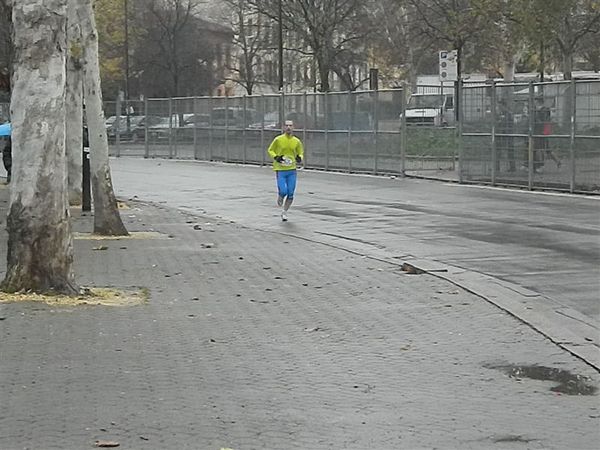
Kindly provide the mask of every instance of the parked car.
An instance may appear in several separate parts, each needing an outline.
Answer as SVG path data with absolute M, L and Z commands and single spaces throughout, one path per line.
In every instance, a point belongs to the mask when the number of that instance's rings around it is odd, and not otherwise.
M 365 111 L 356 111 L 352 112 L 342 111 L 333 111 L 328 114 L 328 129 L 331 130 L 349 130 L 347 129 L 358 131 L 373 130 L 373 122 L 370 114 Z
M 107 129 L 110 127 L 116 122 L 117 116 L 109 116 L 105 121 L 105 125 Z M 120 122 L 126 119 L 126 116 L 119 116 L 119 120 Z
M 148 139 L 151 141 L 165 140 L 169 138 L 172 128 L 176 126 L 177 121 L 175 118 L 163 117 L 157 122 L 153 125 L 148 127 Z
M 189 127 L 190 125 L 187 121 L 196 115 L 189 113 L 185 113 L 181 114 L 174 114 L 170 117 L 158 117 L 156 122 L 152 125 L 148 126 L 148 138 L 153 141 L 160 140 L 167 140 L 171 134 L 175 135 L 176 133 L 187 125 Z
M 453 94 L 421 93 L 416 93 L 411 95 L 406 108 L 406 125 L 429 126 L 443 127 L 454 124 L 454 98 Z
M 189 128 L 200 127 L 198 128 L 208 127 L 210 124 L 210 114 L 200 113 L 195 113 L 190 115 L 186 115 L 186 117 L 182 125 L 185 128 Z
M 286 114 L 284 120 L 293 120 L 295 129 L 314 129 L 316 124 L 313 117 L 304 113 L 292 111 L 287 113 Z M 266 113 L 263 121 L 250 124 L 248 127 L 254 129 L 260 129 L 264 126 L 264 130 L 282 130 L 283 128 L 279 119 L 279 112 L 277 111 Z
M 129 116 L 129 128 L 127 124 L 127 116 L 123 116 L 119 120 L 118 128 L 120 141 L 126 141 L 139 142 L 145 140 L 145 132 L 146 124 L 147 122 L 149 127 L 153 126 L 161 122 L 162 118 L 158 116 Z M 117 132 L 116 121 L 115 119 L 107 129 L 107 136 L 110 143 L 116 141 Z
M 245 109 L 241 107 L 217 107 L 212 110 L 212 125 L 216 127 L 222 127 L 226 126 L 231 127 L 243 127 L 255 122 L 258 116 L 256 110 L 247 108 Z

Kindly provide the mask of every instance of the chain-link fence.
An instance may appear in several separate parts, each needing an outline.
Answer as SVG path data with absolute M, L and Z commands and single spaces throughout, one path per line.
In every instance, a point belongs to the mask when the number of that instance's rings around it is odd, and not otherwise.
M 478 183 L 527 187 L 531 189 L 555 189 L 573 192 L 597 192 L 600 188 L 600 80 L 544 83 L 487 83 L 465 84 L 458 87 L 460 103 L 454 101 L 455 86 L 417 86 L 410 95 L 403 89 L 334 93 L 311 93 L 226 97 L 177 98 L 105 103 L 106 127 L 112 155 L 190 159 L 259 164 L 269 164 L 266 149 L 274 137 L 281 132 L 283 120 L 293 120 L 298 137 L 305 143 L 305 167 L 329 170 L 381 174 L 407 174 Z M 0 105 L 0 113 L 8 110 L 8 105 Z
M 136 109 L 130 120 L 131 129 L 125 126 L 124 105 L 112 103 L 105 104 L 105 111 L 121 110 L 121 116 L 115 113 L 109 119 L 107 125 L 114 155 L 131 155 L 266 164 L 266 149 L 274 137 L 281 132 L 283 120 L 294 120 L 296 135 L 303 139 L 306 150 L 305 167 L 351 172 L 401 174 L 408 170 L 454 170 L 457 151 L 456 134 L 453 117 L 452 95 L 443 96 L 440 87 L 433 86 L 415 96 L 420 101 L 408 102 L 402 89 L 357 92 L 311 93 L 231 97 L 208 97 L 161 99 L 147 99 L 141 110 Z M 133 119 L 139 113 L 143 118 Z
M 460 139 L 461 144 L 459 181 L 522 186 L 584 192 L 598 191 L 600 187 L 600 80 L 542 83 L 514 84 L 493 83 L 476 86 L 463 86 L 461 96 L 463 103 Z

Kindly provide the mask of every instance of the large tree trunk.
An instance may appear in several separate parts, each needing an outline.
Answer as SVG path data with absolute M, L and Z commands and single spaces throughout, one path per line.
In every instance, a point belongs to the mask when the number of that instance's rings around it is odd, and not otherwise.
M 14 82 L 11 100 L 13 152 L 13 175 L 7 224 L 8 234 L 8 250 L 7 273 L 1 287 L 7 292 L 28 291 L 43 293 L 53 292 L 71 294 L 77 293 L 72 271 L 73 253 L 67 194 L 67 177 L 65 159 L 65 124 L 66 0 L 21 0 L 13 4 L 13 15 L 15 46 L 15 63 Z
M 317 61 L 318 69 L 320 80 L 320 92 L 329 92 L 330 90 L 329 78 L 330 72 L 329 60 L 327 55 L 322 54 L 326 52 L 317 52 Z
M 562 56 L 563 60 L 563 74 L 564 80 L 572 80 L 573 62 L 573 50 L 569 49 L 565 49 Z
M 93 9 L 93 0 L 79 0 L 80 4 L 78 11 L 83 40 L 83 50 L 84 94 L 90 146 L 90 165 L 94 211 L 94 233 L 104 235 L 119 236 L 128 234 L 120 216 L 113 188 L 109 163 L 108 144 L 102 105 L 98 55 L 98 38 Z
M 67 55 L 66 132 L 66 148 L 68 179 L 68 196 L 70 205 L 80 205 L 82 200 L 82 182 L 83 114 L 83 82 L 81 58 L 82 54 L 81 29 L 78 22 L 77 13 L 77 0 L 68 0 L 67 33 Z

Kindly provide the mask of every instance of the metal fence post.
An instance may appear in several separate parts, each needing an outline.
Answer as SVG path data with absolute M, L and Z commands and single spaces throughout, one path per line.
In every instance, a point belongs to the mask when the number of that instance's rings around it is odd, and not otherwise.
M 464 145 L 463 127 L 464 123 L 464 114 L 462 106 L 465 103 L 462 101 L 463 89 L 463 83 L 462 78 L 456 81 L 457 100 L 460 102 L 455 102 L 457 109 L 456 116 L 458 120 L 457 132 L 458 136 L 458 175 L 459 183 L 464 183 L 464 178 L 463 174 L 465 166 Z
M 261 94 L 261 127 L 260 132 L 261 164 L 263 167 L 266 163 L 266 154 L 264 134 L 264 123 L 266 111 L 265 102 L 265 98 L 264 94 Z
M 306 164 L 307 156 L 307 135 L 308 119 L 307 121 L 308 115 L 308 103 L 306 90 L 303 94 L 303 107 L 304 119 L 303 136 L 302 140 L 305 152 L 304 153 L 304 159 L 302 163 L 305 168 L 307 168 L 307 162 Z
M 85 137 L 84 144 L 82 155 L 82 211 L 88 212 L 91 211 L 91 190 L 90 163 L 90 149 L 88 140 Z
M 211 94 L 209 98 L 209 131 L 208 129 L 209 135 L 208 156 L 208 160 L 211 161 L 213 160 L 213 115 L 214 101 L 212 93 Z
M 173 123 L 173 127 L 172 131 L 173 139 L 173 154 L 174 158 L 178 158 L 179 148 L 179 128 L 181 124 L 179 119 L 182 119 L 182 114 L 180 114 L 180 108 L 181 102 L 176 97 L 175 99 L 173 110 L 173 116 L 174 114 Z
M 329 121 L 329 93 L 325 91 L 324 96 L 324 107 L 325 115 L 324 113 L 325 125 L 325 145 L 326 155 L 325 166 L 325 170 L 329 170 L 329 132 L 328 134 L 330 124 Z
M 491 161 L 492 165 L 491 170 L 491 183 L 493 187 L 496 183 L 497 170 L 499 169 L 499 163 L 497 153 L 496 128 L 496 109 L 497 105 L 496 88 L 496 83 L 493 79 L 491 86 Z
M 148 122 L 149 106 L 149 102 L 147 97 L 144 97 L 144 114 L 146 118 L 144 121 L 144 139 L 145 153 L 144 157 L 149 159 L 150 153 L 149 139 L 148 130 L 149 126 Z
M 352 91 L 348 91 L 347 98 L 347 106 L 349 114 L 348 126 L 347 141 L 347 155 L 348 173 L 352 173 L 352 166 L 351 147 L 352 125 L 354 118 L 354 111 L 353 104 Z
M 173 138 L 172 140 L 173 128 L 172 124 L 173 118 L 173 111 L 172 98 L 168 99 L 169 122 L 169 133 L 168 138 L 169 152 L 169 158 L 172 159 L 173 157 Z
M 279 116 L 279 120 L 280 128 L 283 129 L 283 128 L 285 117 L 284 95 L 283 89 L 282 89 L 278 98 L 278 102 L 279 102 L 278 106 Z
M 535 124 L 534 101 L 534 87 L 533 82 L 529 82 L 528 109 L 528 179 L 528 189 L 532 191 L 533 185 L 533 179 L 534 167 L 533 163 L 534 157 L 534 128 Z
M 571 93 L 570 124 L 570 141 L 569 145 L 570 159 L 570 192 L 573 193 L 575 189 L 576 183 L 576 160 L 575 156 L 576 149 L 575 145 L 576 127 L 576 112 L 577 90 L 577 86 L 575 80 L 571 80 L 570 86 L 571 88 Z
M 121 107 L 121 100 L 119 94 L 116 99 L 115 112 L 116 116 L 115 117 L 115 121 L 112 125 L 114 128 L 115 133 L 116 155 L 118 158 L 120 155 L 120 131 L 121 123 L 120 125 Z
M 229 103 L 229 97 L 226 93 L 225 100 L 225 162 L 229 162 L 230 158 L 229 151 Z
M 403 83 L 401 95 L 401 102 L 400 107 L 401 113 L 400 134 L 401 132 L 400 141 L 400 146 L 401 168 L 401 175 L 405 177 L 406 167 L 406 156 L 408 139 L 407 134 L 406 111 L 406 83 Z
M 194 159 L 197 160 L 199 159 L 198 150 L 198 138 L 197 134 L 198 118 L 197 120 L 198 114 L 198 107 L 197 103 L 198 99 L 199 98 L 195 97 L 193 99 L 193 114 L 192 118 L 193 122 L 193 137 L 194 155 Z
M 247 160 L 247 135 L 246 130 L 248 125 L 247 122 L 247 97 L 245 93 L 243 96 L 243 129 L 242 133 L 243 145 L 243 164 L 246 164 Z
M 374 118 L 374 174 L 378 174 L 378 166 L 379 140 L 378 136 L 379 126 L 379 94 L 378 90 L 374 90 L 374 104 L 373 108 Z

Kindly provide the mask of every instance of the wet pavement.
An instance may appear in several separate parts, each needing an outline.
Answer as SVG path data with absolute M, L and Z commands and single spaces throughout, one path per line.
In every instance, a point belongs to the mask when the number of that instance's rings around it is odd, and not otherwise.
M 277 221 L 272 174 L 264 173 L 265 185 L 253 192 L 252 183 L 261 178 L 260 169 L 227 167 L 213 171 L 184 163 L 120 160 L 114 164 L 115 186 L 130 208 L 121 212 L 129 231 L 156 231 L 152 238 L 121 241 L 75 240 L 76 279 L 81 285 L 148 289 L 149 303 L 133 307 L 51 307 L 32 303 L 0 304 L 0 449 L 94 449 L 96 441 L 114 441 L 125 449 L 420 449 L 594 449 L 600 438 L 599 371 L 506 311 L 438 275 L 435 267 L 414 271 L 404 261 L 402 247 L 394 248 L 393 258 L 380 258 L 387 247 L 375 243 L 377 233 L 393 235 L 385 222 L 377 228 L 377 208 L 364 204 L 359 221 L 354 210 L 340 209 L 335 179 L 318 173 L 319 186 L 330 189 L 319 192 L 307 173 L 301 195 L 334 199 L 329 201 L 300 199 L 287 224 Z M 419 234 L 407 225 L 414 216 L 403 216 L 405 238 L 424 241 L 431 229 Z M 74 214 L 75 231 L 91 230 L 91 217 Z M 302 211 L 304 207 L 350 214 L 347 218 Z M 0 208 L 5 209 L 8 190 L 0 190 Z M 0 246 L 0 259 L 6 256 L 5 238 Z M 317 222 L 313 217 L 327 217 L 331 222 Z M 412 190 L 403 182 L 403 196 Z M 107 250 L 93 251 L 101 243 Z
M 187 161 L 152 160 L 121 158 L 114 161 L 113 170 L 119 192 L 124 196 L 139 195 L 144 198 L 176 205 L 187 211 L 204 212 L 233 220 L 256 229 L 284 232 L 390 262 L 412 261 L 432 270 L 449 272 L 438 274 L 482 296 L 525 321 L 551 339 L 600 368 L 600 197 L 532 192 L 462 185 L 422 180 L 350 175 L 309 171 L 302 171 L 299 177 L 297 198 L 285 228 L 278 220 L 273 200 L 275 180 L 270 168 Z

